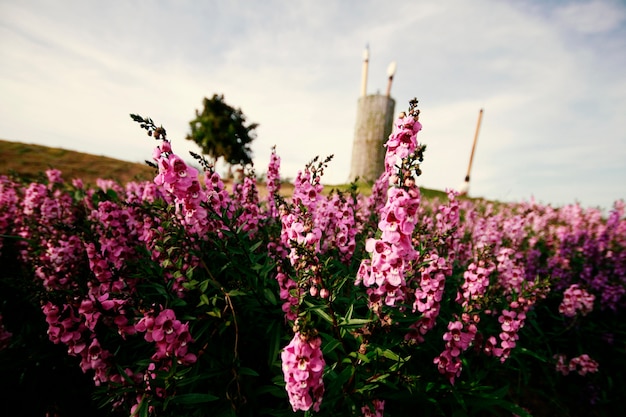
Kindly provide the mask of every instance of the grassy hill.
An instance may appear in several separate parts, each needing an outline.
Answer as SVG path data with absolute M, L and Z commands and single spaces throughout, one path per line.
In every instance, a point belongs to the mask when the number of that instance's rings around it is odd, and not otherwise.
M 87 184 L 95 184 L 96 178 L 103 178 L 115 180 L 121 183 L 125 183 L 134 180 L 151 180 L 154 176 L 154 170 L 145 164 L 128 162 L 102 156 L 98 156 L 64 149 L 0 140 L 0 174 L 16 173 L 27 179 L 34 179 L 38 177 L 48 169 L 53 168 L 58 169 L 62 172 L 64 180 L 69 181 L 74 178 L 80 178 Z
M 152 180 L 155 173 L 154 169 L 145 164 L 128 162 L 112 158 L 45 146 L 0 140 L 0 175 L 17 174 L 26 179 L 34 180 L 40 177 L 48 169 L 53 168 L 61 170 L 63 177 L 67 182 L 74 178 L 81 178 L 84 183 L 93 185 L 98 178 L 110 179 L 123 183 L 136 180 Z M 439 197 L 445 199 L 446 195 L 441 191 L 421 188 L 422 197 L 429 198 Z M 372 190 L 369 184 L 358 184 L 358 191 L 368 196 Z M 281 188 L 281 195 L 286 196 L 290 195 L 293 185 L 284 183 Z M 348 189 L 349 185 L 325 186 L 325 192 L 329 192 L 332 188 Z M 263 184 L 259 184 L 259 194 L 264 195 Z

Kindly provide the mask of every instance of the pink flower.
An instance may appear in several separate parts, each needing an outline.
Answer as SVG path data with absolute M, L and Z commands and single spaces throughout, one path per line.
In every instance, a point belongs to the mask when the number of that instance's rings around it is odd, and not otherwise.
M 448 377 L 451 384 L 454 384 L 455 378 L 459 376 L 461 372 L 462 365 L 461 361 L 459 357 L 453 355 L 452 351 L 448 350 L 444 350 L 440 355 L 433 360 L 433 363 L 437 366 L 440 373 Z
M 151 337 L 154 341 L 158 342 L 162 341 L 167 338 L 168 343 L 174 336 L 171 335 L 182 325 L 179 321 L 175 319 L 175 313 L 170 309 L 166 309 L 161 312 L 157 317 L 155 321 L 155 326 L 152 331 Z M 146 337 L 147 340 L 147 334 Z
M 566 362 L 566 356 L 563 354 L 558 354 L 554 355 L 554 359 L 556 359 L 556 371 L 559 372 L 564 375 L 568 375 L 570 370 L 568 365 Z
M 494 351 L 497 347 L 497 340 L 494 336 L 490 336 L 485 343 L 484 347 L 483 348 L 484 353 L 488 356 L 492 355 Z
M 306 411 L 313 407 L 314 411 L 319 411 L 319 409 L 324 391 L 324 386 L 322 376 L 325 364 L 321 350 L 321 339 L 318 337 L 308 338 L 297 332 L 288 346 L 285 347 L 281 354 L 283 374 L 290 403 L 294 412 L 299 410 Z
M 594 295 L 590 294 L 584 289 L 580 288 L 578 284 L 573 284 L 565 291 L 563 300 L 559 307 L 559 312 L 567 317 L 574 317 L 578 313 L 584 316 L 593 310 L 593 304 L 595 299 Z
M 275 197 L 278 193 L 280 189 L 280 157 L 277 155 L 275 145 L 272 149 L 270 160 L 266 176 L 266 186 L 268 194 L 267 197 L 267 216 L 273 218 L 278 216 L 278 209 L 276 205 Z
M 489 283 L 489 277 L 491 273 L 496 267 L 492 265 L 486 265 L 484 261 L 479 261 L 478 263 L 472 262 L 464 273 L 464 282 L 457 296 L 456 300 L 462 304 L 467 309 L 471 310 L 471 309 L 480 307 L 480 300 L 487 290 Z
M 2 316 L 0 313 L 0 351 L 9 346 L 12 335 L 12 333 L 6 330 L 2 322 Z
M 419 273 L 420 277 L 419 286 L 415 290 L 414 295 L 413 312 L 418 311 L 423 314 L 422 318 L 410 328 L 418 329 L 418 332 L 411 331 L 407 338 L 414 340 L 420 343 L 424 341 L 423 336 L 435 325 L 440 309 L 440 303 L 444 291 L 446 276 L 451 275 L 452 269 L 445 258 L 437 256 L 436 254 L 431 254 L 426 256 L 425 260 L 428 264 L 420 268 Z
M 409 116 L 404 114 L 396 121 L 396 128 L 386 141 L 385 171 L 377 185 L 377 193 L 382 191 L 383 178 L 388 180 L 387 198 L 380 211 L 379 229 L 381 233 L 379 239 L 369 239 L 366 243 L 366 249 L 371 255 L 371 261 L 363 260 L 355 283 L 368 287 L 369 305 L 370 309 L 380 315 L 382 304 L 392 307 L 402 305 L 411 291 L 407 286 L 405 273 L 409 271 L 411 263 L 417 258 L 418 253 L 413 246 L 412 237 L 417 221 L 417 214 L 420 202 L 420 194 L 413 177 L 414 173 L 410 165 L 405 159 L 413 159 L 418 145 L 416 136 L 422 125 L 416 120 L 419 112 L 415 112 L 412 104 Z M 401 178 L 405 179 L 403 183 L 399 183 Z
M 188 352 L 188 344 L 194 341 L 189 331 L 189 323 L 182 323 L 176 319 L 174 311 L 169 308 L 160 312 L 160 314 L 155 318 L 152 312 L 147 313 L 143 318 L 139 320 L 135 326 L 135 330 L 139 332 L 145 332 L 144 339 L 149 342 L 154 342 L 156 351 L 151 358 L 156 361 L 171 358 L 182 364 L 191 364 L 196 362 L 197 358 L 194 354 Z
M 448 331 L 444 334 L 443 339 L 445 342 L 445 350 L 437 357 L 433 361 L 437 366 L 440 373 L 444 374 L 449 380 L 451 384 L 454 384 L 455 378 L 459 377 L 462 370 L 462 364 L 460 356 L 463 351 L 467 350 L 474 340 L 477 333 L 477 326 L 473 323 L 465 323 L 461 321 L 456 321 L 448 323 Z
M 63 183 L 62 174 L 58 169 L 49 169 L 45 171 L 46 175 L 50 184 L 51 185 L 55 183 L 61 184 Z
M 577 357 L 571 358 L 568 364 L 565 354 L 556 354 L 553 358 L 557 360 L 556 367 L 556 371 L 564 375 L 567 375 L 571 372 L 577 372 L 579 375 L 584 376 L 588 373 L 594 373 L 598 371 L 599 363 L 590 358 L 588 354 L 583 354 Z
M 362 414 L 363 412 L 363 417 L 383 417 L 384 407 L 385 401 L 383 400 L 374 399 L 371 406 L 370 405 L 366 405 L 361 408 Z M 373 407 L 373 411 L 371 407 Z
M 517 315 L 517 313 L 513 311 L 503 310 L 501 316 L 497 319 L 501 324 L 501 329 L 505 332 L 516 332 L 519 328 L 519 321 L 515 320 Z
M 569 363 L 569 371 L 577 371 L 582 377 L 588 373 L 594 373 L 598 371 L 598 363 L 594 360 L 590 358 L 587 354 L 583 354 L 579 356 L 571 359 Z

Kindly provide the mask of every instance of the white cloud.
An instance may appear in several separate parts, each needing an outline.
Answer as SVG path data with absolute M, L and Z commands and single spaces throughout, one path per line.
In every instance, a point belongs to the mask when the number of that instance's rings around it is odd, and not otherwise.
M 616 2 L 604 0 L 594 0 L 590 1 L 569 3 L 556 8 L 554 15 L 559 22 L 572 30 L 587 34 L 593 34 L 611 31 L 619 27 L 626 19 L 626 12 L 623 6 Z
M 552 7 L 536 0 L 522 3 L 486 1 L 469 2 L 401 2 L 305 3 L 285 1 L 258 2 L 98 3 L 90 1 L 70 2 L 63 8 L 44 2 L 0 3 L 0 137 L 41 143 L 137 161 L 149 158 L 153 144 L 127 116 L 131 112 L 150 117 L 166 127 L 175 149 L 182 154 L 199 149 L 185 139 L 189 122 L 204 97 L 221 92 L 228 103 L 242 109 L 249 121 L 261 124 L 253 147 L 257 172 L 265 171 L 273 144 L 282 158 L 283 175 L 292 178 L 314 156 L 336 155 L 326 174 L 326 183 L 342 183 L 348 177 L 361 72 L 361 52 L 367 41 L 371 48 L 368 92 L 385 91 L 386 67 L 393 59 L 399 64 L 392 90 L 398 113 L 414 97 L 419 98 L 424 129 L 419 138 L 428 145 L 421 184 L 439 189 L 458 186 L 464 178 L 479 108 L 485 111 L 472 171 L 472 193 L 490 198 L 526 199 L 533 195 L 544 201 L 572 202 L 577 198 L 590 205 L 606 205 L 626 194 L 620 176 L 626 178 L 626 151 L 623 116 L 626 106 L 624 5 L 609 2 L 567 3 Z

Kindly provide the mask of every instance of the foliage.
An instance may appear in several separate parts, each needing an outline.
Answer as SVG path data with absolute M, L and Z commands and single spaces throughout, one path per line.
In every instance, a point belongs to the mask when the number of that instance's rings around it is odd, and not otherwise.
M 198 144 L 204 154 L 216 160 L 221 157 L 231 165 L 236 164 L 247 165 L 252 163 L 251 143 L 256 138 L 255 129 L 259 127 L 257 123 L 246 124 L 246 118 L 241 109 L 236 109 L 226 103 L 223 95 L 214 94 L 211 99 L 204 97 L 202 111 L 196 110 L 196 116 L 190 123 L 190 132 L 186 138 Z
M 387 141 L 386 171 L 366 197 L 353 188 L 324 194 L 321 178 L 332 157 L 312 160 L 296 177 L 292 197 L 285 198 L 278 194 L 280 160 L 274 148 L 267 176 L 268 198 L 259 198 L 253 170 L 229 191 L 210 163 L 196 155 L 205 172 L 201 174 L 175 154 L 163 128 L 138 115 L 131 116 L 159 142 L 153 155 L 158 172 L 153 182 L 119 183 L 101 180 L 96 187 L 65 183 L 59 170 L 48 170 L 45 180 L 32 182 L 0 177 L 0 370 L 3 376 L 2 404 L 28 415 L 56 412 L 60 415 L 173 416 L 407 415 L 417 413 L 430 416 L 611 416 L 625 393 L 626 345 L 626 222 L 623 202 L 617 202 L 608 217 L 576 205 L 554 208 L 533 203 L 497 204 L 458 198 L 452 190 L 443 199 L 423 200 L 415 183 L 424 147 L 416 141 L 421 125 L 414 101 Z M 38 394 L 37 380 L 53 385 L 55 396 L 24 404 L 24 396 Z M 93 404 L 69 403 L 68 398 L 85 398 L 89 389 Z M 76 383 L 72 370 L 91 380 L 93 384 Z

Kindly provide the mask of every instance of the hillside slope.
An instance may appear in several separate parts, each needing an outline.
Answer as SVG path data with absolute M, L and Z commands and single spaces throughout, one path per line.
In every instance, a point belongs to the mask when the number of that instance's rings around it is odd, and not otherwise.
M 0 174 L 16 173 L 25 178 L 34 179 L 51 167 L 61 171 L 66 182 L 76 178 L 81 178 L 85 184 L 94 184 L 97 178 L 111 179 L 123 183 L 135 180 L 151 180 L 154 176 L 154 169 L 145 164 L 128 162 L 102 156 L 98 156 L 64 149 L 47 147 L 38 145 L 0 140 Z

